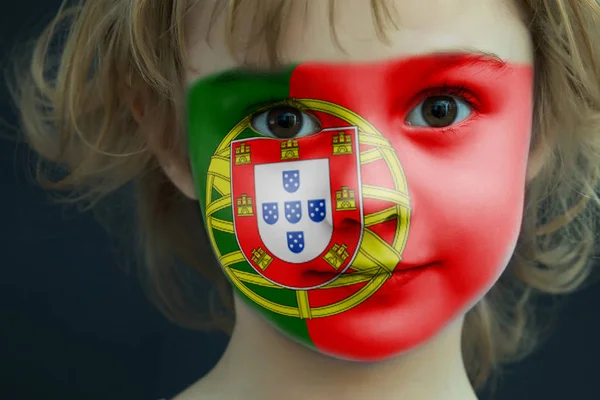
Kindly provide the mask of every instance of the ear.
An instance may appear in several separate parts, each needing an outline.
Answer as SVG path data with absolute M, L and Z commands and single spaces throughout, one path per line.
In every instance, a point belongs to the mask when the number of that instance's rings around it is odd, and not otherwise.
M 188 198 L 192 200 L 197 200 L 196 190 L 193 176 L 189 162 L 189 158 L 180 154 L 162 149 L 157 146 L 154 149 L 150 144 L 151 150 L 157 159 L 160 166 L 165 174 L 173 184 L 177 188 Z M 145 114 L 145 109 L 141 100 L 137 97 L 132 103 L 131 108 L 132 116 L 140 127 L 143 127 L 143 122 Z

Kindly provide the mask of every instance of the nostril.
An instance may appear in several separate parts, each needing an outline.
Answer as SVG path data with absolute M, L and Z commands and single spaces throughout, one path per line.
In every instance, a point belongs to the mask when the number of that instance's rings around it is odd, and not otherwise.
M 345 230 L 349 230 L 360 229 L 362 225 L 362 224 L 359 220 L 352 218 L 344 218 L 340 221 L 339 226 L 336 226 L 336 229 Z

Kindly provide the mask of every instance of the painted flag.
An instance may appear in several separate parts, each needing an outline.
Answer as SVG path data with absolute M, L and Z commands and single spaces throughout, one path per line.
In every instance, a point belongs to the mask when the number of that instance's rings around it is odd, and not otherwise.
M 234 289 L 268 320 L 295 339 L 321 352 L 347 359 L 373 361 L 388 358 L 427 340 L 478 300 L 498 278 L 515 246 L 522 214 L 526 165 L 531 129 L 533 75 L 531 66 L 513 65 L 471 54 L 444 54 L 359 64 L 304 63 L 267 73 L 233 70 L 202 78 L 189 88 L 189 151 L 200 203 L 212 247 Z M 465 120 L 442 128 L 406 123 L 408 115 L 436 95 L 441 103 L 451 97 L 472 110 Z M 280 128 L 295 124 L 300 128 L 296 135 Z

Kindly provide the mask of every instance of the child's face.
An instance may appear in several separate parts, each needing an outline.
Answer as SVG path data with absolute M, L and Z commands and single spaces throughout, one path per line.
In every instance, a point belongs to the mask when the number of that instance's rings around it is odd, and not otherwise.
M 343 52 L 331 40 L 326 1 L 312 1 L 306 19 L 298 1 L 297 17 L 284 27 L 281 55 L 288 65 L 282 71 L 266 74 L 226 71 L 239 66 L 229 57 L 219 22 L 213 27 L 210 47 L 204 40 L 211 12 L 190 14 L 190 49 L 195 71 L 188 71 L 190 156 L 199 199 L 214 250 L 237 293 L 277 328 L 298 341 L 327 354 L 346 359 L 376 361 L 397 355 L 426 341 L 479 301 L 503 272 L 514 249 L 521 222 L 531 129 L 533 78 L 530 35 L 510 2 L 499 0 L 396 0 L 399 29 L 389 32 L 389 45 L 377 40 L 368 0 L 347 0 L 335 18 Z M 246 55 L 256 66 L 265 61 L 259 45 Z

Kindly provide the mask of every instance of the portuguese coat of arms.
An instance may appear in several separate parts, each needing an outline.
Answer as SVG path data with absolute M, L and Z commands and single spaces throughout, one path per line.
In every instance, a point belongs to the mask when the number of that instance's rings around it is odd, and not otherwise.
M 359 248 L 363 227 L 363 219 L 358 140 L 356 127 L 327 128 L 315 135 L 289 140 L 275 140 L 267 138 L 254 138 L 232 141 L 231 146 L 231 180 L 235 234 L 241 250 L 252 267 L 267 280 L 282 287 L 297 289 L 317 288 L 332 281 L 349 267 Z

